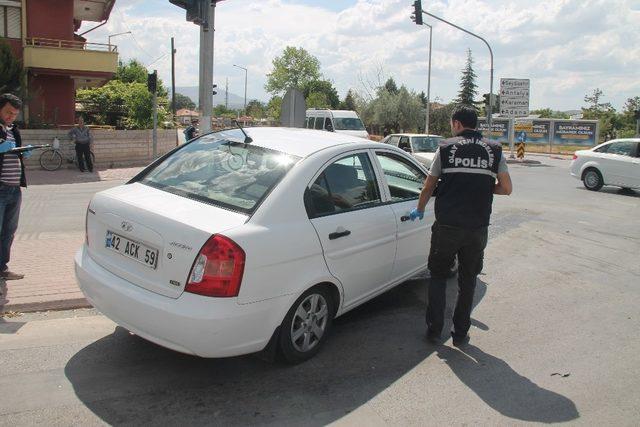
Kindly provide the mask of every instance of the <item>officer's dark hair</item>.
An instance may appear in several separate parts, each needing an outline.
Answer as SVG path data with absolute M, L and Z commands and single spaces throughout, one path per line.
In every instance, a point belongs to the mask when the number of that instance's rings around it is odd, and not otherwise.
M 459 105 L 455 107 L 450 120 L 454 121 L 455 120 L 460 122 L 465 128 L 474 129 L 477 127 L 478 116 L 476 110 L 471 107 L 464 105 Z
M 21 109 L 22 107 L 22 102 L 18 97 L 14 95 L 9 93 L 5 93 L 5 94 L 0 95 L 0 108 L 3 108 L 7 103 L 11 105 L 13 107 L 17 109 Z

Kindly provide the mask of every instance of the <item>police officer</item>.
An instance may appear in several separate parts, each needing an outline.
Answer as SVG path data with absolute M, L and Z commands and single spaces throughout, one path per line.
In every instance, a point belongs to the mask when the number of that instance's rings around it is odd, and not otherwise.
M 482 271 L 484 251 L 487 241 L 487 233 L 494 194 L 509 195 L 512 191 L 512 184 L 500 144 L 483 138 L 477 130 L 477 112 L 466 105 L 455 108 L 451 118 L 451 129 L 455 137 L 443 141 L 439 147 L 420 195 L 417 207 L 410 212 L 410 220 L 423 219 L 425 207 L 439 180 L 437 197 L 435 203 L 435 221 L 432 227 L 431 245 L 428 263 L 431 275 L 428 291 L 428 301 L 426 317 L 428 341 L 435 344 L 439 342 L 444 324 L 444 314 L 446 303 L 446 279 L 456 256 L 458 257 L 458 296 L 453 317 L 452 343 L 457 346 L 467 343 L 477 275 Z

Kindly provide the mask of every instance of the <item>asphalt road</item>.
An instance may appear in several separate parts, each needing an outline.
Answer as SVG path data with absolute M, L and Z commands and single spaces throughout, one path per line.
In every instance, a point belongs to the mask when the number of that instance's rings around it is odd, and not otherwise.
M 410 425 L 502 425 L 567 422 L 584 425 L 636 425 L 640 415 L 640 377 L 637 369 L 640 346 L 640 262 L 640 194 L 608 189 L 590 193 L 568 174 L 568 161 L 545 159 L 539 167 L 511 165 L 515 194 L 496 198 L 489 245 L 476 295 L 471 344 L 462 350 L 451 347 L 450 340 L 436 347 L 424 341 L 425 280 L 412 280 L 338 319 L 325 349 L 312 361 L 293 367 L 267 363 L 253 356 L 216 360 L 200 359 L 166 350 L 140 339 L 91 310 L 26 315 L 0 320 L 0 425 L 209 424 L 214 425 Z M 449 282 L 449 302 L 455 294 L 455 279 Z M 62 217 L 60 226 L 72 226 Z M 76 215 L 69 206 L 69 218 Z

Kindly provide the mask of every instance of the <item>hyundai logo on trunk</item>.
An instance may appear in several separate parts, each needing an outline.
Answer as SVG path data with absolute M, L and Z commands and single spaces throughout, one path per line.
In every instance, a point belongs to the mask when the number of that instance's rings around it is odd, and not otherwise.
M 126 221 L 123 221 L 121 224 L 121 229 L 124 231 L 128 232 L 132 231 L 133 227 L 132 224 Z

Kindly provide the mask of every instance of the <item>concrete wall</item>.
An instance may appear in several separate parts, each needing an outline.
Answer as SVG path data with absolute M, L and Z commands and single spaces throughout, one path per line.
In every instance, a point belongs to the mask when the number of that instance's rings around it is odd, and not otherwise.
M 101 169 L 118 167 L 141 166 L 149 164 L 152 160 L 153 149 L 152 142 L 152 130 L 92 130 L 94 140 L 92 147 L 96 160 L 96 168 Z M 68 136 L 68 130 L 27 130 L 21 130 L 23 145 L 36 144 L 52 144 L 55 137 L 59 138 L 61 151 L 68 155 L 75 152 L 74 147 Z M 176 130 L 162 130 L 158 129 L 157 153 L 159 157 L 176 147 Z M 26 168 L 40 168 L 39 161 L 41 150 L 35 150 L 31 158 L 25 161 Z M 62 167 L 75 167 L 65 160 Z

